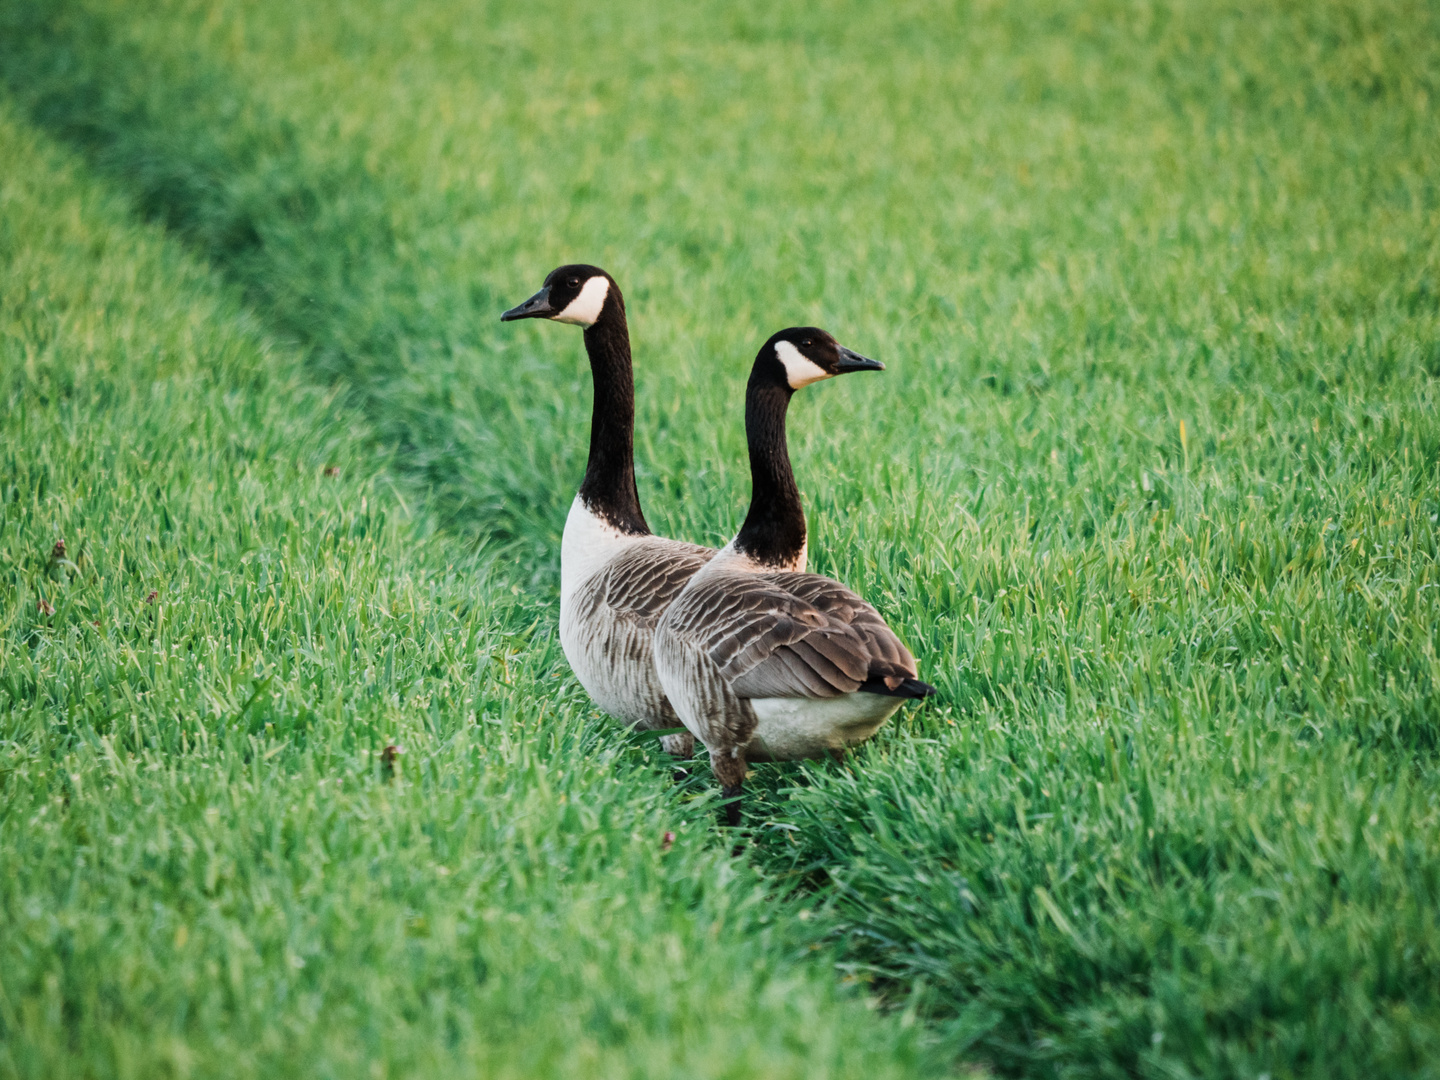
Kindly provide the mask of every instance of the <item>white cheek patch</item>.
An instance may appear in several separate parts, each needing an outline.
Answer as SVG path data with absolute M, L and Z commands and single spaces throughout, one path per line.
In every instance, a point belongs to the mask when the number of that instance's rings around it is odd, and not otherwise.
M 775 346 L 776 355 L 784 366 L 787 374 L 787 381 L 792 389 L 798 389 L 817 381 L 832 377 L 832 373 L 826 371 L 802 354 L 794 344 L 788 341 L 780 341 Z
M 554 321 L 579 325 L 586 327 L 592 326 L 599 318 L 608 294 L 609 280 L 602 276 L 596 276 L 589 279 L 575 298 L 558 314 L 552 317 Z

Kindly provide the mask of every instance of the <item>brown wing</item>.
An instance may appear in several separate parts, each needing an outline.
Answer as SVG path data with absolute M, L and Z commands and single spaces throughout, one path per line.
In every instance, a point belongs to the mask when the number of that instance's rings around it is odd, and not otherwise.
M 889 627 L 875 608 L 846 587 L 830 579 L 814 574 L 783 574 L 785 587 L 826 613 L 831 623 L 844 622 L 863 644 L 863 653 L 868 659 L 868 667 L 861 681 L 882 679 L 892 691 L 904 680 L 917 678 L 918 670 L 915 658 Z
M 651 631 L 689 580 L 715 553 L 712 549 L 656 537 L 653 541 L 635 545 L 611 561 L 588 591 L 588 598 L 593 605 L 607 607 L 617 616 Z
M 670 632 L 689 640 L 708 654 L 734 693 L 743 698 L 776 697 L 826 698 L 854 692 L 866 681 L 879 678 L 895 685 L 916 675 L 915 660 L 871 605 L 838 583 L 818 575 L 790 573 L 768 574 L 729 573 L 718 576 L 687 593 L 667 619 Z

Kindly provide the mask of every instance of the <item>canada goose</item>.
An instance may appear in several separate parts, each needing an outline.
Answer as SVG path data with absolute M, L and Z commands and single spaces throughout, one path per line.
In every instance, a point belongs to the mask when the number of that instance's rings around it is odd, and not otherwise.
M 629 338 L 623 296 L 612 276 L 596 266 L 579 264 L 562 266 L 549 273 L 539 293 L 501 315 L 502 322 L 536 317 L 582 326 L 593 378 L 594 394 L 589 456 L 585 476 L 566 519 L 561 548 L 560 639 L 565 655 L 579 681 L 600 708 L 625 723 L 647 730 L 681 727 L 657 677 L 652 658 L 653 630 L 660 616 L 688 579 L 716 553 L 712 549 L 652 535 L 640 507 L 633 466 L 634 389 Z M 691 756 L 694 738 L 686 732 L 661 737 L 664 749 L 679 757 Z
M 824 330 L 801 326 L 771 336 L 758 353 L 747 387 L 745 419 L 752 477 L 752 500 L 742 527 L 733 540 L 692 577 L 658 622 L 654 647 L 660 681 L 686 727 L 709 748 L 712 770 L 722 784 L 729 824 L 739 824 L 738 798 L 748 761 L 800 759 L 838 753 L 869 738 L 906 699 L 927 697 L 934 689 L 918 680 L 915 660 L 871 605 L 834 580 L 803 572 L 806 541 L 805 516 L 788 455 L 784 420 L 793 391 L 811 383 L 851 371 L 882 370 L 884 365 L 843 348 Z

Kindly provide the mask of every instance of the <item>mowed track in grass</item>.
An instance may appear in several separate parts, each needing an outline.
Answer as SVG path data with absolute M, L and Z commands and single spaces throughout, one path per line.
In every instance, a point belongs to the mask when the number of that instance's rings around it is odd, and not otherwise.
M 807 13 L 771 5 L 496 10 L 483 5 L 149 7 L 91 3 L 7 13 L 0 62 L 16 104 L 236 285 L 264 332 L 305 358 L 314 384 L 341 386 L 346 454 L 391 447 L 407 500 L 441 532 L 402 545 L 407 559 L 481 540 L 474 566 L 445 555 L 460 623 L 505 637 L 527 676 L 503 692 L 540 762 L 565 771 L 571 800 L 614 806 L 659 829 L 650 799 L 695 829 L 696 854 L 658 893 L 697 880 L 707 903 L 803 890 L 776 911 L 792 946 L 801 927 L 840 950 L 847 980 L 926 1019 L 938 1050 L 1011 1072 L 1241 1076 L 1415 1074 L 1434 1066 L 1439 1012 L 1437 795 L 1437 461 L 1437 25 L 1429 4 L 1315 4 L 1256 12 L 1235 5 L 835 6 Z M 891 367 L 882 377 L 818 388 L 798 401 L 791 438 L 811 517 L 814 563 L 871 596 L 913 646 L 943 699 L 912 714 L 847 767 L 760 769 L 757 848 L 734 885 L 703 805 L 686 808 L 642 750 L 611 749 L 550 645 L 556 539 L 584 455 L 588 373 L 573 330 L 494 324 L 555 262 L 601 261 L 626 287 L 637 344 L 641 494 L 658 530 L 715 543 L 735 525 L 745 496 L 739 393 L 753 347 L 778 325 L 813 320 Z M 435 643 L 417 629 L 415 647 L 454 649 L 467 689 L 416 663 L 394 720 L 345 717 L 366 670 L 317 659 L 316 688 L 278 697 L 258 750 L 406 734 L 437 786 L 495 783 L 490 802 L 538 798 L 531 772 L 488 772 L 448 740 L 476 738 L 496 674 L 474 663 L 480 639 Z M 110 714 L 75 707 L 96 684 L 54 674 L 19 682 L 24 752 L 46 761 Z M 627 1063 L 661 1045 L 648 1004 L 607 1029 Z M 712 953 L 675 959 L 723 985 L 751 923 L 731 923 Z M 27 583 L 47 572 L 48 525 L 23 533 Z M 249 1014 L 220 1011 L 180 1041 L 233 1037 Z M 35 952 L 34 980 L 72 967 L 60 940 Z M 273 775 L 310 791 L 314 780 L 281 748 Z M 886 1058 L 896 1029 L 865 1025 L 852 1036 Z M 432 1002 L 425 960 L 392 984 Z M 798 977 L 837 1025 L 819 963 Z M 630 970 L 620 965 L 566 999 L 613 992 Z M 405 1019 L 407 1053 L 429 1046 L 422 1020 Z M 601 876 L 625 860 L 606 850 L 584 864 Z M 59 800 L 65 772 L 50 766 L 40 792 Z M 599 776 L 628 762 L 635 774 L 612 791 Z M 294 1038 L 320 1061 L 319 1026 Z M 675 917 L 684 943 L 708 914 Z M 274 952 L 256 961 L 256 975 L 286 971 Z M 273 660 L 258 646 L 244 688 Z M 401 512 L 388 488 L 366 503 Z
M 267 344 L 228 288 L 156 232 L 127 224 L 125 206 L 9 113 L 0 114 L 0 155 L 15 167 L 0 184 L 3 521 L 3 756 L 0 765 L 0 1076 L 904 1076 L 914 1068 L 915 1039 L 872 1015 L 823 968 L 794 961 L 823 947 L 711 828 L 712 803 L 687 808 L 650 742 L 614 736 L 564 673 L 549 608 L 494 574 L 469 543 L 441 535 L 396 492 L 370 430 L 303 378 L 299 354 Z

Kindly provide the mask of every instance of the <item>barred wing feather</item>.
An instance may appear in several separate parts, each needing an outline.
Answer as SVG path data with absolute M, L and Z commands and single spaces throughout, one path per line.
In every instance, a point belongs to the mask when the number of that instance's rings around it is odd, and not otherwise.
M 672 632 L 705 652 L 735 695 L 744 698 L 829 698 L 857 691 L 865 683 L 878 678 L 893 687 L 916 675 L 916 662 L 873 607 L 841 584 L 817 575 L 797 573 L 753 574 L 723 574 L 688 592 L 668 618 Z
M 661 540 L 637 545 L 613 559 L 584 590 L 582 618 L 594 617 L 603 606 L 615 617 L 651 631 L 689 580 L 716 553 L 711 549 L 677 541 Z

